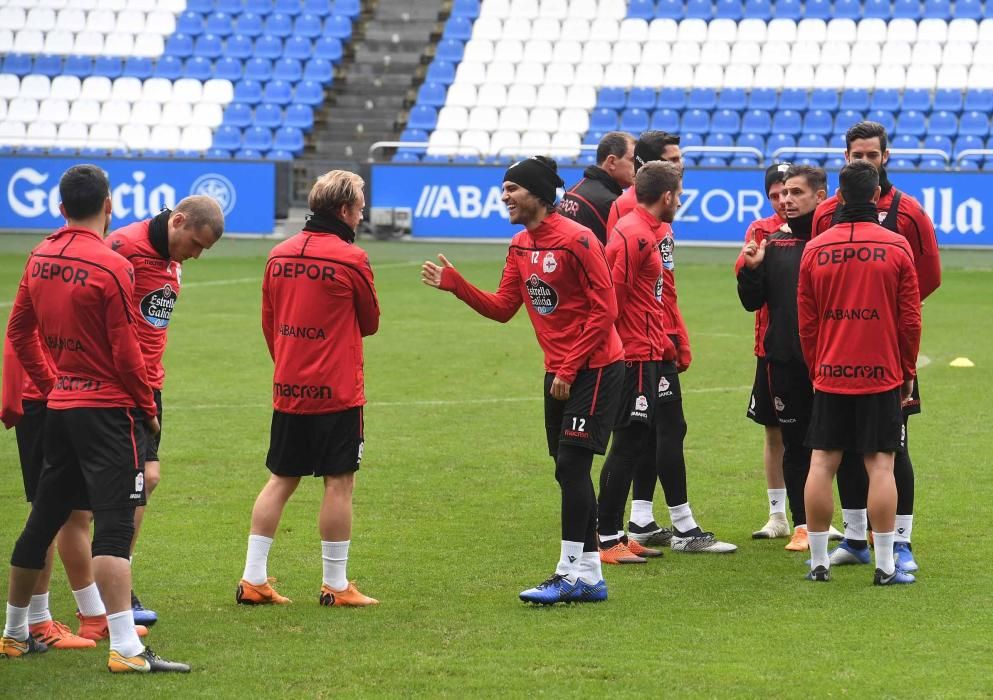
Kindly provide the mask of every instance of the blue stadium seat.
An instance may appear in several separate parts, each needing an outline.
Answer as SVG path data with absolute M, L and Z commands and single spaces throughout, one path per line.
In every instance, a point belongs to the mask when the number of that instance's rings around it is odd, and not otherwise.
M 829 146 L 833 148 L 839 148 L 847 150 L 846 135 L 844 131 L 837 132 L 830 137 L 829 142 Z
M 743 115 L 742 128 L 742 133 L 750 133 L 762 136 L 767 135 L 771 132 L 772 128 L 771 118 L 769 112 L 761 109 L 750 109 Z
M 744 13 L 744 17 L 758 19 L 767 22 L 772 19 L 773 15 L 772 3 L 768 0 L 745 0 Z
M 260 103 L 262 100 L 262 86 L 260 82 L 248 79 L 244 79 L 234 85 L 233 101 L 253 105 Z
M 968 90 L 965 95 L 963 109 L 967 111 L 982 111 L 989 112 L 993 111 L 993 90 Z
M 154 67 L 152 59 L 145 57 L 128 57 L 124 62 L 121 75 L 129 77 L 135 77 L 143 80 L 152 76 Z
M 361 13 L 361 5 L 359 0 L 334 0 L 333 9 L 334 14 L 344 16 L 353 19 Z
M 345 40 L 351 37 L 352 31 L 352 24 L 347 18 L 337 15 L 331 15 L 325 22 L 324 32 L 326 36 L 334 37 Z
M 241 34 L 236 34 L 229 37 L 226 41 L 224 55 L 227 57 L 240 60 L 244 60 L 254 56 L 254 48 L 252 39 L 249 36 Z
M 983 158 L 979 156 L 971 156 L 957 162 L 956 169 L 960 171 L 979 171 Z
M 758 149 L 760 152 L 764 153 L 766 144 L 765 139 L 758 135 L 753 133 L 744 133 L 739 134 L 736 140 L 735 145 L 739 147 L 749 147 Z
M 265 151 L 272 147 L 272 132 L 270 129 L 256 126 L 250 126 L 243 131 L 241 144 L 243 148 Z
M 208 159 L 227 159 L 231 158 L 231 151 L 227 149 L 216 148 L 212 147 L 205 152 L 204 157 Z
M 644 110 L 636 108 L 625 109 L 621 114 L 620 125 L 620 130 L 635 134 L 639 134 L 643 131 L 647 130 L 649 125 L 649 113 Z
M 718 18 L 724 18 L 733 20 L 737 22 L 743 18 L 743 9 L 741 0 L 717 0 L 714 16 Z
M 123 61 L 121 57 L 101 56 L 97 56 L 94 61 L 93 74 L 107 77 L 113 79 L 121 76 L 123 72 Z M 35 73 L 44 72 L 38 69 L 38 60 L 36 57 L 35 66 Z M 61 59 L 58 63 L 61 64 Z
M 253 118 L 253 112 L 250 105 L 236 101 L 231 103 L 225 108 L 223 116 L 223 124 L 241 129 L 251 125 Z
M 694 88 L 690 90 L 687 100 L 687 108 L 710 111 L 716 108 L 717 100 L 717 94 L 715 89 L 711 88 Z
M 218 12 L 223 12 L 230 15 L 235 15 L 240 14 L 243 10 L 243 5 L 241 0 L 216 0 L 214 3 L 214 10 Z
M 931 98 L 930 91 L 925 89 L 908 89 L 904 91 L 901 101 L 901 110 L 904 111 L 910 110 L 924 112 L 930 111 L 931 105 Z
M 777 149 L 785 148 L 786 149 L 795 148 L 796 144 L 796 140 L 793 136 L 781 133 L 774 133 L 769 138 L 766 145 L 766 156 L 770 158 L 775 158 L 781 160 L 790 160 L 794 158 L 796 154 L 792 151 L 785 151 L 775 156 Z
M 575 161 L 577 166 L 584 167 L 590 165 L 595 165 L 596 163 L 595 151 L 588 151 L 582 151 L 577 157 Z
M 310 106 L 301 104 L 292 104 L 287 107 L 283 120 L 283 126 L 288 126 L 297 128 L 306 131 L 312 128 L 314 123 L 313 109 Z
M 283 116 L 282 111 L 279 106 L 272 104 L 260 104 L 254 111 L 252 125 L 272 129 L 282 126 Z
M 757 88 L 750 91 L 747 108 L 751 110 L 771 111 L 775 109 L 778 99 L 778 94 L 776 90 L 771 88 Z
M 183 73 L 183 77 L 204 81 L 210 79 L 213 75 L 213 66 L 212 61 L 200 56 L 188 58 L 184 64 Z
M 953 145 L 950 137 L 929 133 L 925 138 L 923 144 L 923 148 L 936 149 L 941 150 L 949 154 L 951 154 L 953 150 Z
M 746 108 L 747 100 L 747 95 L 744 89 L 738 88 L 725 88 L 720 91 L 717 104 L 717 109 L 727 109 L 731 110 L 742 111 Z
M 214 63 L 213 74 L 215 78 L 224 79 L 235 82 L 243 78 L 243 62 L 229 56 L 225 56 Z
M 887 133 L 893 133 L 895 128 L 895 120 L 892 112 L 885 111 L 880 109 L 874 109 L 866 115 L 867 120 L 875 121 L 883 125 Z
M 420 159 L 417 154 L 400 150 L 392 156 L 392 162 L 397 163 L 419 163 Z
M 806 165 L 816 167 L 821 167 L 825 159 L 825 156 L 820 156 L 816 154 L 805 154 L 795 160 L 796 164 L 801 165 Z
M 927 125 L 925 115 L 921 112 L 913 110 L 902 111 L 896 121 L 895 129 L 891 132 L 896 135 L 910 135 L 922 138 L 927 130 Z
M 920 0 L 894 0 L 892 12 L 892 18 L 907 18 L 917 20 L 921 19 L 921 5 Z
M 316 81 L 302 80 L 297 86 L 293 96 L 294 103 L 316 106 L 323 104 L 325 98 L 324 85 Z
M 269 36 L 283 38 L 290 36 L 293 32 L 293 18 L 288 14 L 281 12 L 275 12 L 267 17 L 264 23 L 264 33 Z
M 275 13 L 288 15 L 292 17 L 302 13 L 302 6 L 300 0 L 274 0 L 273 5 L 273 12 Z
M 692 167 L 697 166 L 700 158 L 699 154 L 691 153 L 686 153 L 684 150 L 682 157 L 684 167 Z
M 273 0 L 243 0 L 244 4 L 244 11 L 260 15 L 265 16 L 273 12 Z
M 273 70 L 273 77 L 277 79 L 293 83 L 302 79 L 303 75 L 303 70 L 301 62 L 295 59 L 285 58 L 276 61 Z
M 61 146 L 63 147 L 50 147 L 47 151 L 49 155 L 68 156 L 73 156 L 77 155 L 77 148 L 71 147 Z
M 713 116 L 711 124 L 711 130 L 713 133 L 735 135 L 739 133 L 741 128 L 741 120 L 738 112 L 734 110 L 725 110 L 717 110 Z
M 624 89 L 617 87 L 604 87 L 599 90 L 597 98 L 597 107 L 619 110 L 625 106 L 626 99 Z
M 235 31 L 239 34 L 252 38 L 260 36 L 264 30 L 264 20 L 263 16 L 252 12 L 246 12 L 237 17 L 235 25 Z
M 773 134 L 799 135 L 802 130 L 802 123 L 800 113 L 795 110 L 786 109 L 776 112 L 773 118 L 772 127 Z
M 440 107 L 444 106 L 446 100 L 447 94 L 446 86 L 440 83 L 430 82 L 424 82 L 418 90 L 417 100 L 417 104 L 435 107 Z
M 422 158 L 422 162 L 424 163 L 447 164 L 451 162 L 451 158 L 447 155 L 437 154 L 430 154 L 426 155 Z
M 272 76 L 272 63 L 270 60 L 261 58 L 252 58 L 245 62 L 244 67 L 244 78 L 253 81 L 264 82 L 269 80 Z
M 603 137 L 605 132 L 590 130 L 585 133 L 582 140 L 583 145 L 597 145 Z
M 844 110 L 852 110 L 862 112 L 869 110 L 869 94 L 868 90 L 850 88 L 842 91 L 840 100 L 839 109 Z
M 830 0 L 806 0 L 804 7 L 804 18 L 828 20 L 832 15 L 832 9 Z
M 276 130 L 273 140 L 273 147 L 277 149 L 289 151 L 295 154 L 301 153 L 305 145 L 303 133 L 298 127 L 286 126 Z
M 913 159 L 904 157 L 892 158 L 887 162 L 887 169 L 894 171 L 910 171 L 916 169 L 917 165 Z
M 204 25 L 203 16 L 197 12 L 187 11 L 180 14 L 176 21 L 176 34 L 182 34 L 194 37 L 204 33 Z
M 935 157 L 931 157 L 925 158 L 921 161 L 919 168 L 924 171 L 942 171 L 946 170 L 946 163 L 944 159 Z
M 646 110 L 650 110 L 654 109 L 657 98 L 657 94 L 655 88 L 641 87 L 635 87 L 628 93 L 626 105 L 629 108 L 636 108 Z
M 212 144 L 213 148 L 231 150 L 239 148 L 241 143 L 241 129 L 231 125 L 223 124 L 214 131 Z
M 231 35 L 234 31 L 234 26 L 232 16 L 224 12 L 215 12 L 207 16 L 205 32 L 223 37 Z
M 62 57 L 50 55 L 39 55 L 34 57 L 33 63 L 30 73 L 44 75 L 51 78 L 62 73 Z
M 878 89 L 873 92 L 870 104 L 870 108 L 873 110 L 894 112 L 899 110 L 900 106 L 900 94 L 898 90 L 892 89 Z
M 451 16 L 446 23 L 443 32 L 443 38 L 448 39 L 455 39 L 463 41 L 468 41 L 472 36 L 472 22 L 465 17 Z
M 823 135 L 804 133 L 797 141 L 797 146 L 805 148 L 816 148 L 823 149 L 828 147 L 827 140 Z M 822 154 L 806 154 L 820 157 Z
M 844 19 L 851 19 L 857 21 L 861 19 L 862 15 L 862 8 L 859 0 L 835 0 L 834 7 L 833 18 Z
M 728 159 L 709 154 L 706 154 L 699 162 L 699 166 L 707 168 L 725 168 L 728 164 Z
M 685 11 L 685 18 L 697 18 L 706 20 L 710 20 L 713 16 L 713 6 L 711 0 L 688 0 Z
M 272 35 L 265 34 L 255 39 L 254 56 L 273 60 L 281 56 L 283 51 L 283 42 L 278 38 Z
M 791 88 L 783 90 L 780 94 L 778 102 L 778 110 L 784 110 L 803 111 L 807 109 L 808 96 L 806 90 L 801 88 Z
M 212 59 L 220 57 L 223 52 L 223 42 L 219 36 L 211 34 L 203 34 L 197 38 L 195 42 L 193 55 Z
M 839 108 L 839 94 L 837 90 L 831 89 L 814 89 L 811 94 L 809 100 L 809 108 L 813 110 L 820 110 L 835 113 Z
M 246 160 L 250 161 L 257 160 L 262 160 L 264 157 L 261 151 L 253 149 L 240 149 L 234 152 L 234 159 L 239 160 Z
M 954 113 L 946 111 L 937 111 L 931 114 L 927 127 L 927 134 L 932 135 L 953 136 L 958 133 L 959 129 L 958 119 Z
M 921 142 L 918 137 L 905 134 L 894 137 L 888 146 L 892 149 L 916 149 L 921 147 Z M 920 155 L 904 154 L 894 155 L 894 157 L 898 157 L 909 161 L 915 163 L 919 161 Z
M 598 108 L 591 111 L 589 131 L 598 131 L 605 132 L 617 129 L 618 121 L 618 116 L 616 111 L 612 109 L 602 108 Z
M 425 142 L 429 140 L 429 135 L 427 131 L 408 127 L 403 130 L 400 137 L 400 141 L 413 142 Z
M 192 55 L 194 43 L 192 35 L 183 34 L 177 32 L 168 37 L 165 44 L 164 55 L 169 56 L 174 56 L 180 58 L 185 58 Z
M 945 111 L 957 113 L 963 111 L 963 94 L 961 90 L 955 89 L 939 89 L 935 91 L 933 103 L 933 109 L 936 111 Z
M 454 0 L 451 12 L 451 16 L 465 17 L 474 21 L 479 16 L 480 8 L 480 0 Z
M 681 146 L 685 148 L 695 146 L 703 146 L 703 138 L 699 133 L 695 132 L 681 134 Z
M 830 112 L 815 109 L 807 112 L 803 119 L 803 124 L 802 131 L 806 134 L 812 134 L 820 136 L 826 136 L 832 133 L 834 125 L 834 121 Z
M 304 0 L 303 5 L 303 12 L 315 14 L 324 17 L 328 16 L 331 12 L 331 0 Z
M 319 15 L 305 13 L 298 16 L 294 22 L 294 36 L 310 39 L 318 38 L 323 35 L 322 24 L 323 20 Z
M 680 120 L 680 113 L 675 110 L 667 109 L 657 109 L 653 114 L 651 121 L 651 129 L 663 131 L 676 134 L 679 130 Z
M 831 156 L 826 159 L 824 167 L 831 172 L 838 171 L 845 167 L 846 161 L 844 157 L 838 156 Z
M 951 19 L 952 15 L 952 8 L 949 0 L 925 0 L 923 12 L 923 17 L 928 18 L 933 18 L 945 20 Z
M 683 113 L 680 124 L 679 133 L 687 135 L 692 134 L 701 135 L 710 132 L 710 116 L 707 111 L 694 109 L 689 109 Z
M 339 62 L 343 56 L 343 48 L 341 40 L 333 37 L 320 37 L 315 43 L 313 49 L 313 57 L 327 60 L 333 63 Z
M 286 81 L 274 79 L 266 83 L 263 90 L 263 103 L 280 105 L 281 106 L 289 104 L 293 99 L 293 89 L 291 84 Z
M 774 17 L 781 19 L 792 19 L 797 21 L 803 17 L 803 6 L 799 0 L 778 0 L 774 7 Z
M 186 4 L 187 11 L 189 11 L 204 14 L 211 12 L 213 9 L 213 0 L 189 0 Z
M 91 75 L 93 72 L 94 61 L 91 57 L 74 55 L 71 55 L 66 57 L 63 69 L 64 74 L 82 78 Z M 13 54 L 9 54 L 4 60 L 3 65 L 3 72 L 18 74 L 14 71 L 8 69 L 8 60 L 12 59 L 17 55 Z M 27 66 L 30 70 L 30 60 L 28 57 L 27 62 Z
M 166 55 L 156 61 L 153 71 L 153 77 L 164 78 L 170 80 L 177 80 L 182 76 L 183 64 L 179 57 Z
M 295 35 L 288 38 L 284 45 L 283 57 L 304 61 L 310 59 L 313 51 L 313 45 L 310 38 Z
M 455 77 L 455 68 L 453 64 L 444 61 L 434 60 L 429 66 L 426 76 L 426 80 L 441 83 L 447 86 L 453 82 Z
M 959 132 L 960 136 L 976 136 L 984 138 L 990 134 L 990 119 L 987 113 L 975 111 L 968 111 L 963 114 L 959 123 Z
M 687 94 L 685 89 L 681 88 L 670 88 L 662 87 L 659 92 L 656 105 L 658 108 L 674 110 L 680 112 L 686 108 L 687 104 Z
M 292 161 L 295 157 L 293 152 L 276 149 L 274 149 L 265 154 L 265 160 L 278 161 Z
M 653 0 L 630 0 L 626 17 L 634 19 L 643 19 L 650 22 L 655 16 L 655 8 Z
M 734 147 L 734 142 L 731 136 L 727 134 L 719 134 L 711 133 L 704 139 L 704 145 L 708 147 L 715 147 L 719 148 L 726 147 Z M 707 152 L 705 155 L 729 158 L 733 156 L 733 153 L 729 151 L 723 152 Z
M 333 79 L 333 66 L 331 62 L 320 58 L 314 58 L 307 61 L 304 67 L 304 72 L 303 77 L 305 80 L 316 81 L 322 83 L 330 83 Z
M 683 0 L 659 0 L 655 13 L 655 17 L 662 18 L 680 20 L 684 18 L 685 14 L 685 6 Z
M 733 158 L 729 164 L 730 166 L 738 168 L 754 168 L 760 166 L 760 159 L 752 155 L 740 154 Z
M 983 0 L 957 0 L 954 9 L 954 14 L 955 18 L 973 19 L 978 21 L 984 18 L 983 4 Z
M 865 0 L 862 12 L 863 18 L 875 18 L 887 20 L 891 17 L 891 5 L 890 0 Z

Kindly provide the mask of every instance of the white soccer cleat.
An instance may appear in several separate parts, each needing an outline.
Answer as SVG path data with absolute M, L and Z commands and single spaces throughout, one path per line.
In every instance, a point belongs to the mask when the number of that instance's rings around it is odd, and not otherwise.
M 759 530 L 752 533 L 752 539 L 769 539 L 784 538 L 789 536 L 791 531 L 789 524 L 784 513 L 771 513 L 767 523 Z
M 713 533 L 707 532 L 700 532 L 698 529 L 697 533 L 681 535 L 675 532 L 670 545 L 673 552 L 698 553 L 731 553 L 737 550 L 738 546 L 717 540 Z
M 828 529 L 828 537 L 829 541 L 840 541 L 844 539 L 844 534 L 832 525 Z

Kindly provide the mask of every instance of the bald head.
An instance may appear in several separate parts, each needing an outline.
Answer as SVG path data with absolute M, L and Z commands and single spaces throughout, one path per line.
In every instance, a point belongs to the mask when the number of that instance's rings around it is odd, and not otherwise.
M 198 258 L 203 250 L 210 249 L 223 233 L 224 227 L 224 217 L 221 208 L 213 198 L 203 195 L 192 195 L 181 200 L 172 211 L 169 220 L 168 229 L 170 258 L 177 262 L 182 262 L 190 258 Z

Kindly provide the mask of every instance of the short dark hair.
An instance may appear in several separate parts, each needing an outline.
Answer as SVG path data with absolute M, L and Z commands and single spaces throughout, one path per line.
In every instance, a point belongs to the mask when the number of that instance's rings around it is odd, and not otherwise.
M 881 151 L 886 151 L 888 143 L 886 129 L 881 123 L 873 121 L 861 121 L 850 127 L 846 133 L 846 151 L 850 151 L 851 145 L 854 140 L 869 139 L 878 137 L 880 145 Z
M 638 141 L 661 154 L 667 146 L 680 144 L 680 137 L 679 135 L 659 130 L 650 130 L 641 133 L 639 137 Z
M 682 179 L 683 170 L 680 166 L 670 162 L 657 160 L 648 162 L 639 169 L 635 179 L 635 190 L 637 201 L 643 204 L 653 204 L 666 192 L 674 192 L 678 190 Z
M 634 136 L 625 132 L 612 131 L 603 136 L 598 145 L 596 155 L 596 164 L 601 165 L 610 155 L 621 158 L 625 155 L 630 145 L 635 142 Z
M 803 177 L 811 188 L 815 191 L 827 189 L 827 178 L 826 171 L 822 168 L 806 165 L 791 165 L 784 176 L 784 182 L 795 177 Z
M 106 200 L 110 195 L 110 184 L 107 176 L 101 168 L 92 164 L 82 164 L 71 167 L 63 173 L 59 183 L 59 193 L 66 217 L 70 219 L 87 219 L 99 213 L 103 207 Z
M 839 189 L 846 204 L 869 204 L 872 200 L 872 196 L 879 184 L 879 173 L 872 164 L 864 160 L 855 160 L 844 167 L 841 171 L 839 177 Z

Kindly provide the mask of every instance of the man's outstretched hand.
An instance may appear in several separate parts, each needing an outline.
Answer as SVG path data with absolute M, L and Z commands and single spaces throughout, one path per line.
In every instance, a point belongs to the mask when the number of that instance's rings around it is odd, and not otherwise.
M 455 268 L 444 255 L 439 253 L 438 256 L 441 266 L 430 261 L 425 261 L 422 267 L 422 282 L 427 285 L 436 288 L 441 288 L 442 274 L 444 268 Z

